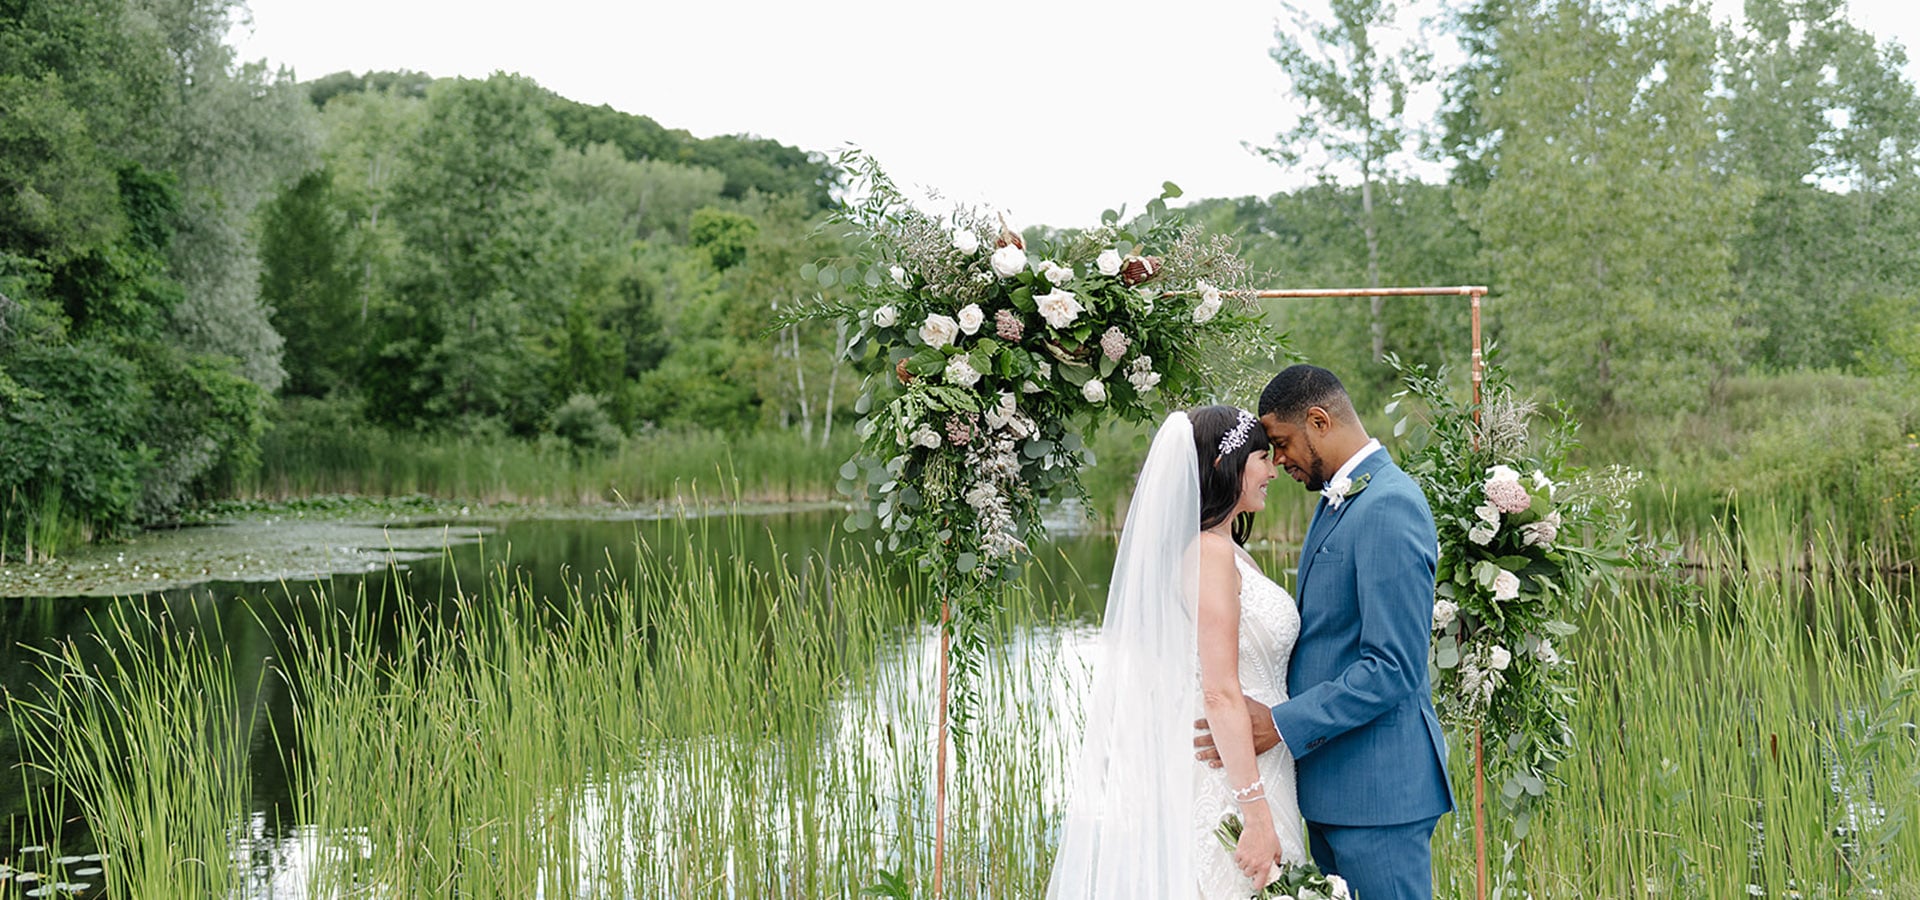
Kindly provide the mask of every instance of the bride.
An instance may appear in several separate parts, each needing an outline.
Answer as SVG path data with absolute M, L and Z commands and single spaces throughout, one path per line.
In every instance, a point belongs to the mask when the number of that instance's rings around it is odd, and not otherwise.
M 1277 474 L 1266 435 L 1251 412 L 1225 405 L 1172 413 L 1159 429 L 1140 474 L 1116 558 L 1100 640 L 1103 653 L 1085 711 L 1085 734 L 1048 891 L 1048 898 L 1248 898 L 1273 878 L 1275 863 L 1307 861 L 1291 756 L 1281 751 L 1256 758 L 1242 692 L 1271 705 L 1285 701 L 1287 663 L 1301 624 L 1292 597 L 1261 573 L 1241 546 L 1253 513 L 1265 508 L 1266 486 Z M 1190 727 L 1204 708 L 1225 766 L 1215 770 L 1193 759 Z M 1235 849 L 1229 853 L 1214 834 L 1227 816 L 1238 816 L 1244 827 Z

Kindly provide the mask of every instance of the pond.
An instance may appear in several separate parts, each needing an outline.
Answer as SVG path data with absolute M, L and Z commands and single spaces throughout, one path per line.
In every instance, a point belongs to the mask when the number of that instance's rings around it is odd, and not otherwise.
M 30 573 L 0 572 L 0 586 L 72 586 L 67 593 L 0 600 L 0 676 L 12 697 L 35 697 L 57 644 L 71 640 L 87 666 L 124 662 L 111 649 L 161 633 L 153 618 L 188 625 L 193 653 L 227 660 L 226 670 L 176 669 L 203 687 L 217 674 L 233 698 L 186 715 L 237 722 L 235 736 L 188 747 L 144 746 L 157 770 L 235 757 L 243 787 L 207 828 L 233 872 L 217 893 L 235 897 L 338 896 L 377 887 L 402 895 L 545 896 L 853 896 L 883 869 L 926 875 L 937 649 L 923 586 L 878 568 L 834 508 L 774 508 L 699 517 L 447 519 L 367 523 L 283 519 L 149 534 Z M 1851 864 L 1866 839 L 1883 840 L 1877 885 L 1919 884 L 1920 846 L 1900 823 L 1920 815 L 1914 699 L 1887 686 L 1916 656 L 1912 576 L 1872 580 L 1737 573 L 1692 597 L 1637 591 L 1592 614 L 1570 646 L 1586 673 L 1575 727 L 1585 748 L 1566 771 L 1568 801 L 1528 844 L 1543 885 L 1614 896 L 1648 870 L 1701 884 L 1704 896 L 1746 892 L 1746 885 L 1839 883 L 1772 860 L 1780 845 L 1814 845 Z M 1060 800 L 1115 541 L 1065 515 L 989 632 L 965 764 L 954 777 L 948 871 L 955 897 L 1042 894 Z M 53 796 L 45 774 L 21 768 L 20 722 L 0 729 L 0 796 L 0 896 L 100 896 L 115 864 L 67 800 L 57 833 L 28 832 L 28 819 Z M 1457 815 L 1436 840 L 1444 896 L 1461 896 L 1469 842 Z M 1274 540 L 1251 548 L 1268 569 L 1290 584 L 1291 546 Z M 1591 833 L 1668 835 L 1594 858 Z M 1788 841 L 1758 845 L 1740 836 L 1763 818 Z
M 744 565 L 752 571 L 874 569 L 869 548 L 840 530 L 843 510 L 819 507 L 773 507 L 691 518 L 664 516 L 423 521 L 364 523 L 286 518 L 153 532 L 34 568 L 13 566 L 0 573 L 0 591 L 55 595 L 0 599 L 0 666 L 5 689 L 17 697 L 30 697 L 43 683 L 44 653 L 69 640 L 90 660 L 115 641 L 110 621 L 158 608 L 195 621 L 203 639 L 217 641 L 232 662 L 232 679 L 255 723 L 249 736 L 247 822 L 235 830 L 235 848 L 255 870 L 249 877 L 286 890 L 308 864 L 287 852 L 304 830 L 293 782 L 299 731 L 293 693 L 270 674 L 275 663 L 299 652 L 289 626 L 320 608 L 353 611 L 405 607 L 443 610 L 504 582 L 526 597 L 559 598 L 634 581 L 640 567 L 678 566 L 689 572 L 726 564 Z M 1082 624 L 1096 620 L 1113 547 L 1111 537 L 1095 533 L 1068 507 L 1051 523 L 1055 537 L 1038 553 L 1029 582 L 1049 617 Z M 45 802 L 45 778 L 0 778 L 0 865 L 31 872 L 38 854 L 91 855 L 94 841 L 75 822 L 62 832 L 55 848 L 39 852 L 24 838 L 30 802 Z M 926 636 L 909 633 L 876 661 L 886 680 L 923 683 L 902 668 L 919 666 Z M 23 752 L 16 728 L 0 728 L 0 767 L 16 772 Z M 751 607 L 722 580 L 708 601 Z M 374 632 L 383 651 L 394 652 L 398 630 L 384 627 Z

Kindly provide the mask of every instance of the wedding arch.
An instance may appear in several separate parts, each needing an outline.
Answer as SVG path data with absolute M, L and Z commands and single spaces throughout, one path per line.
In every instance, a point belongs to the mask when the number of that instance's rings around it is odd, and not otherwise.
M 944 891 L 949 741 L 963 751 L 974 711 L 984 639 L 1003 592 L 1022 572 L 1027 540 L 1045 533 L 1041 501 L 1085 494 L 1078 474 L 1094 460 L 1082 435 L 1115 419 L 1150 424 L 1172 409 L 1206 401 L 1238 364 L 1215 349 L 1270 346 L 1258 300 L 1457 297 L 1470 304 L 1472 403 L 1460 404 L 1440 373 L 1397 365 L 1406 387 L 1386 410 L 1414 401 L 1396 434 L 1418 413 L 1432 431 L 1408 469 L 1428 494 L 1441 544 L 1432 630 L 1436 706 L 1473 736 L 1476 894 L 1484 900 L 1488 885 L 1486 788 L 1489 772 L 1500 778 L 1514 839 L 1524 838 L 1532 803 L 1553 779 L 1552 765 L 1570 755 L 1572 736 L 1564 717 L 1570 661 L 1551 645 L 1569 633 L 1578 598 L 1621 557 L 1591 547 L 1594 522 L 1617 527 L 1621 510 L 1564 456 L 1574 422 L 1565 415 L 1539 447 L 1528 443 L 1535 406 L 1518 398 L 1482 347 L 1483 286 L 1257 289 L 1230 238 L 1187 223 L 1165 203 L 1181 194 L 1171 183 L 1135 217 L 1109 210 L 1095 228 L 1052 234 L 1030 251 L 1023 235 L 991 212 L 962 206 L 935 215 L 914 205 L 871 157 L 852 149 L 836 160 L 856 185 L 837 220 L 853 239 L 853 257 L 808 264 L 801 275 L 840 290 L 782 313 L 783 320 L 832 319 L 843 329 L 845 353 L 865 379 L 855 408 L 860 447 L 840 468 L 839 490 L 853 501 L 847 529 L 869 533 L 872 549 L 925 578 L 939 621 L 932 895 Z M 906 889 L 899 874 L 881 872 L 890 890 Z
M 1249 292 L 1254 299 L 1355 299 L 1381 297 L 1459 297 L 1469 302 L 1471 347 L 1469 355 L 1473 418 L 1479 421 L 1484 375 L 1484 350 L 1482 326 L 1483 301 L 1490 288 L 1480 285 L 1365 288 L 1289 289 L 1265 289 Z M 941 608 L 938 722 L 936 742 L 934 883 L 934 897 L 942 896 L 944 885 L 944 860 L 948 730 L 950 630 L 948 605 L 944 601 Z M 1472 737 L 1474 761 L 1473 798 L 1477 897 L 1486 900 L 1488 880 L 1486 845 L 1486 793 L 1484 735 L 1478 727 Z

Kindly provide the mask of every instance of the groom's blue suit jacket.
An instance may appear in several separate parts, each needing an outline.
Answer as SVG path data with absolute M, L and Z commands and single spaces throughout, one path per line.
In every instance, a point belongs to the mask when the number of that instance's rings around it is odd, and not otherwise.
M 1429 639 L 1438 546 L 1430 509 L 1420 489 L 1381 448 L 1362 460 L 1350 477 L 1366 485 L 1335 509 L 1321 500 L 1302 546 L 1295 594 L 1303 625 L 1288 669 L 1291 699 L 1273 709 L 1275 724 L 1297 763 L 1299 806 L 1306 820 L 1326 825 L 1371 826 L 1411 823 L 1451 812 L 1454 798 L 1445 772 L 1446 746 L 1432 702 L 1429 678 Z

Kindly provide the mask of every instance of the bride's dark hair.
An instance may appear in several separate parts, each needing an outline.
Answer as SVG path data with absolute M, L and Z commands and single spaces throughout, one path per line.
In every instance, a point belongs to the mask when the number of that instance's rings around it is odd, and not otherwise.
M 1200 527 L 1204 530 L 1218 525 L 1232 513 L 1242 493 L 1242 483 L 1246 460 L 1254 453 L 1269 449 L 1270 443 L 1263 427 L 1256 420 L 1243 430 L 1244 441 L 1224 453 L 1219 450 L 1222 438 L 1240 426 L 1243 410 L 1234 406 L 1217 405 L 1196 408 L 1186 411 L 1195 440 L 1201 503 Z M 1244 513 L 1236 518 L 1231 530 L 1235 543 L 1244 544 L 1252 528 L 1253 513 Z

